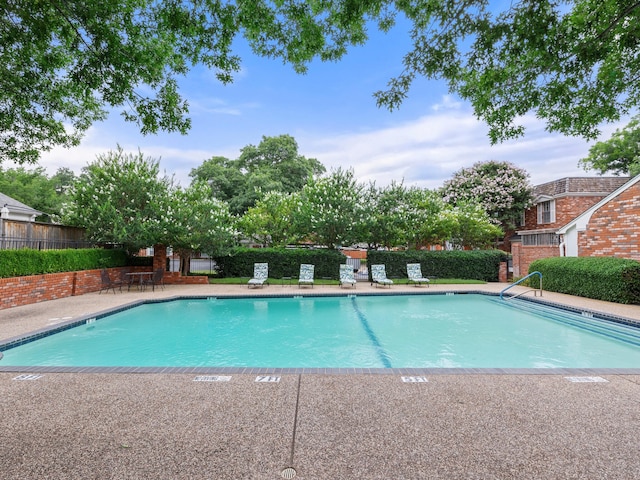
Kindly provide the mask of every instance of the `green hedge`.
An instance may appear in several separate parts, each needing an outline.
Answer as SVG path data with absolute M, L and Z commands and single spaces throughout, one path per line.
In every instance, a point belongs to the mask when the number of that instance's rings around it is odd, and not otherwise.
M 260 249 L 246 248 L 235 248 L 230 255 L 214 257 L 219 269 L 219 277 L 251 277 L 253 273 L 254 263 L 269 263 L 269 278 L 280 278 L 288 276 L 299 276 L 300 264 L 315 264 L 315 278 L 324 278 L 339 279 L 339 265 L 346 262 L 346 257 L 340 251 L 324 249 L 288 249 L 264 248 Z
M 47 250 L 43 251 L 30 249 L 21 249 L 17 250 L 0 250 L 0 278 L 83 270 L 111 267 L 123 266 L 127 264 L 127 257 L 125 252 L 121 250 L 85 249 Z
M 533 261 L 529 268 L 529 272 L 539 271 L 543 276 L 543 286 L 545 290 L 618 303 L 631 304 L 640 304 L 640 262 L 633 260 L 608 257 L 554 257 Z M 539 278 L 535 276 L 530 279 L 530 285 L 536 289 L 539 285 Z
M 395 252 L 370 250 L 367 255 L 367 262 L 369 266 L 375 264 L 384 264 L 388 278 L 407 278 L 406 265 L 410 263 L 420 263 L 423 276 L 433 276 L 441 278 L 449 278 L 468 279 L 488 281 L 498 281 L 499 268 L 500 262 L 508 260 L 508 253 L 498 250 L 448 251 L 424 251 L 412 250 Z

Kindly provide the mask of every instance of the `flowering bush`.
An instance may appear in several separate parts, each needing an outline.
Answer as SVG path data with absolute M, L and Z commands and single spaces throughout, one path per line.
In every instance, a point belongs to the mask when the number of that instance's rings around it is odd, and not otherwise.
M 503 224 L 508 227 L 513 227 L 522 212 L 532 204 L 532 188 L 528 180 L 529 176 L 527 172 L 508 162 L 487 161 L 475 163 L 472 167 L 462 169 L 455 173 L 452 179 L 444 183 L 442 191 L 444 200 L 452 205 L 469 204 L 479 204 L 496 223 Z

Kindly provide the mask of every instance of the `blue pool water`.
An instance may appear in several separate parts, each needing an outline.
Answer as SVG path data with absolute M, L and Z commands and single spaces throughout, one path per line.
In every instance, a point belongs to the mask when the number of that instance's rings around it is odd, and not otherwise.
M 439 367 L 486 368 L 640 368 L 640 329 L 516 300 L 508 302 L 485 295 L 399 295 L 389 296 L 218 299 L 190 299 L 142 305 L 4 351 L 0 366 L 180 366 L 306 368 L 416 368 Z

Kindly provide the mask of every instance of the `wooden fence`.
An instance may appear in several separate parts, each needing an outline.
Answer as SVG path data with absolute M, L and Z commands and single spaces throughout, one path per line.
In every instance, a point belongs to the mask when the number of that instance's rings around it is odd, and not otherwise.
M 5 249 L 11 249 L 30 248 L 40 250 L 80 248 L 88 248 L 93 245 L 85 239 L 85 230 L 81 228 L 58 225 L 45 223 L 0 219 L 0 250 Z

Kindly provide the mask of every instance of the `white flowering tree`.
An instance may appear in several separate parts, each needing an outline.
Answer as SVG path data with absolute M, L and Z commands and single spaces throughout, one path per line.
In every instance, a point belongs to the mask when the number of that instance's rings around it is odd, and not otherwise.
M 466 204 L 479 204 L 495 222 L 508 228 L 512 228 L 523 211 L 532 204 L 532 188 L 529 182 L 529 174 L 525 171 L 508 162 L 487 161 L 475 163 L 471 168 L 464 168 L 455 173 L 452 178 L 445 183 L 442 190 L 443 198 L 449 203 L 454 206 Z
M 243 235 L 267 247 L 278 246 L 283 246 L 288 243 L 296 241 L 296 234 L 293 225 L 293 211 L 297 201 L 297 193 L 288 194 L 276 191 L 272 191 L 267 193 L 239 219 L 238 226 Z
M 363 200 L 363 185 L 355 181 L 353 171 L 338 169 L 326 176 L 316 179 L 311 179 L 303 188 L 298 198 L 294 211 L 296 229 L 300 236 L 332 249 L 342 245 L 349 245 L 359 241 L 360 232 L 359 227 L 366 215 L 366 211 Z
M 389 186 L 378 188 L 373 182 L 364 192 L 364 203 L 366 214 L 361 225 L 361 240 L 366 242 L 371 249 L 382 247 L 388 248 L 403 245 L 407 226 L 406 210 L 407 200 L 407 190 L 403 183 L 393 181 Z
M 423 246 L 441 244 L 450 239 L 455 227 L 455 219 L 447 214 L 448 206 L 437 192 L 415 187 L 407 191 L 406 200 L 402 214 L 406 221 L 406 227 L 404 231 L 404 242 L 410 248 L 419 248 Z
M 162 219 L 169 224 L 168 231 L 168 241 L 180 258 L 180 270 L 183 275 L 189 274 L 191 256 L 197 252 L 208 254 L 212 256 L 222 254 L 235 244 L 237 235 L 236 226 L 237 219 L 230 213 L 228 204 L 211 196 L 209 186 L 202 182 L 197 182 L 185 189 L 177 188 L 171 198 L 171 206 Z
M 174 189 L 172 180 L 165 176 L 160 176 L 159 161 L 146 157 L 140 152 L 133 154 L 125 153 L 119 146 L 116 151 L 98 155 L 96 160 L 83 169 L 83 173 L 68 192 L 68 201 L 63 205 L 62 217 L 65 224 L 85 227 L 88 239 L 99 244 L 120 244 L 130 252 L 159 243 L 167 242 L 168 226 L 167 212 L 170 207 L 169 199 Z

